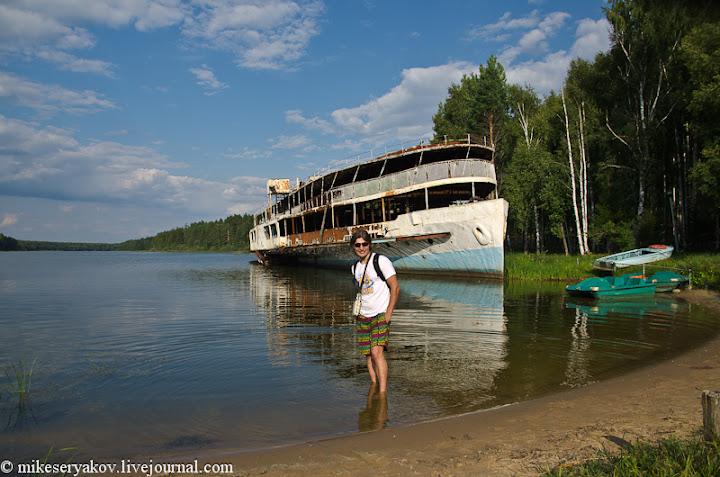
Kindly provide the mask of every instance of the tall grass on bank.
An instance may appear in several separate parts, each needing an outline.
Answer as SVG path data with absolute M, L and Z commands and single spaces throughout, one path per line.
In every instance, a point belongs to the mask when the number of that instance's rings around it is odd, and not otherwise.
M 505 258 L 505 277 L 509 279 L 554 280 L 582 279 L 592 276 L 593 270 L 591 263 L 594 259 L 589 256 L 568 256 L 557 254 L 540 254 L 506 253 Z
M 659 442 L 655 444 L 645 443 L 639 443 L 622 450 L 619 454 L 611 454 L 605 451 L 601 452 L 597 458 L 580 464 L 556 468 L 543 475 L 550 477 L 590 477 L 611 476 L 615 477 L 638 476 L 668 477 L 673 476 L 720 476 L 720 439 L 709 442 L 698 439 L 679 440 L 671 438 Z
M 507 253 L 505 257 L 505 278 L 510 279 L 572 281 L 580 280 L 594 276 L 604 276 L 610 273 L 593 269 L 592 261 L 605 255 L 595 254 L 589 254 L 584 256 L 574 255 Z M 692 286 L 696 288 L 705 288 L 720 289 L 720 254 L 677 253 L 669 259 L 651 264 L 646 269 L 646 274 L 651 274 L 661 269 L 656 266 L 674 269 L 686 276 L 692 269 Z M 642 272 L 642 267 L 631 267 L 626 269 L 618 270 L 615 274 Z

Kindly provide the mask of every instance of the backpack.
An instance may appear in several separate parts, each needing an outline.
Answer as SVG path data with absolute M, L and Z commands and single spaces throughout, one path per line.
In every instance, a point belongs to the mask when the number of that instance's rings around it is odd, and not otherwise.
M 379 265 L 379 259 L 380 255 L 376 253 L 375 252 L 372 259 L 373 261 L 373 265 L 376 272 L 378 276 L 382 281 L 387 282 L 387 281 Z M 355 275 L 356 265 L 361 262 L 357 262 L 353 265 L 352 270 L 353 276 Z

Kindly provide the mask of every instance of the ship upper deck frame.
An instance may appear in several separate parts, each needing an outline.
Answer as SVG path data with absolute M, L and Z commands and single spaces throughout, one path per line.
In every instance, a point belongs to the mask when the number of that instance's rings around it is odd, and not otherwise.
M 346 161 L 333 164 L 286 193 L 275 194 L 275 201 L 254 215 L 255 228 L 250 232 L 251 247 L 255 251 L 307 245 L 346 242 L 354 229 L 361 227 L 368 229 L 374 235 L 383 235 L 383 225 L 404 213 L 496 198 L 496 176 L 492 161 L 494 149 L 485 143 L 479 144 L 469 135 L 461 140 L 444 138 L 439 142 L 422 141 L 417 145 L 369 158 L 359 156 L 350 163 Z

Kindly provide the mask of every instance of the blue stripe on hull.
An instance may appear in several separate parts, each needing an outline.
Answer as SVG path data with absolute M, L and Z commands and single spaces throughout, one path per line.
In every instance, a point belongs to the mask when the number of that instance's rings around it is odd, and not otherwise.
M 451 271 L 466 272 L 476 274 L 493 274 L 502 275 L 504 268 L 504 252 L 502 246 L 489 248 L 455 251 L 422 255 L 416 255 L 397 258 L 390 257 L 397 270 L 444 271 Z

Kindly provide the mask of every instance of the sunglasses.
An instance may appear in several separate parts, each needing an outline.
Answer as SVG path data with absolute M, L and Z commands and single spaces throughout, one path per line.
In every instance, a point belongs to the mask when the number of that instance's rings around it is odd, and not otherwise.
M 369 245 L 369 243 L 365 242 L 358 242 L 354 243 L 354 245 L 355 248 L 368 247 Z

